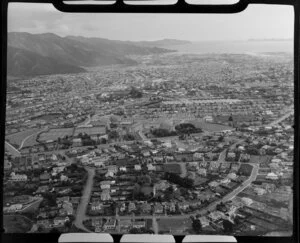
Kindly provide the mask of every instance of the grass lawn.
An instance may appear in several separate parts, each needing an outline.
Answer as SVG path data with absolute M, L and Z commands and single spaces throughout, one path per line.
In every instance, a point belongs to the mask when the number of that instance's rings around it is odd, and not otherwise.
M 193 124 L 198 128 L 200 128 L 205 131 L 212 132 L 220 132 L 224 130 L 232 130 L 233 128 L 229 126 L 217 124 L 212 123 L 200 122 L 197 121 L 192 123 Z
M 62 138 L 66 136 L 72 136 L 74 128 L 58 128 L 56 129 L 50 129 L 49 131 L 41 133 L 40 136 L 40 141 L 55 140 L 59 137 Z
M 157 220 L 159 228 L 159 231 L 171 231 L 172 233 L 176 233 L 183 232 L 187 230 L 192 228 L 192 223 L 191 219 L 187 218 L 188 219 L 177 219 L 173 218 L 167 219 L 162 218 L 158 220 Z
M 23 216 L 19 215 L 4 215 L 3 220 L 3 224 L 5 231 L 5 233 L 25 233 L 29 231 L 32 227 L 32 222 L 27 218 Z
M 17 144 L 19 146 L 23 140 L 24 139 L 29 136 L 35 133 L 36 133 L 42 129 L 34 128 L 36 129 L 31 129 L 20 132 L 15 133 L 7 136 L 6 137 L 5 139 L 9 141 L 9 143 L 13 144 Z

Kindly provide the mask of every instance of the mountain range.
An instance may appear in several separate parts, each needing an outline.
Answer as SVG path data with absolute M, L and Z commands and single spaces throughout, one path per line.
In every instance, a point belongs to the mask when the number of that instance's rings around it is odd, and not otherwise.
M 102 65 L 121 64 L 127 64 L 129 65 L 136 64 L 135 60 L 129 58 L 128 55 L 142 55 L 166 53 L 175 51 L 161 47 L 169 45 L 185 44 L 185 41 L 166 39 L 158 41 L 145 41 L 137 42 L 112 40 L 101 38 L 90 38 L 79 36 L 71 36 L 61 37 L 52 33 L 36 34 L 32 34 L 24 32 L 9 32 L 7 40 L 7 75 L 17 77 L 41 75 L 56 74 L 86 72 L 85 67 L 90 67 Z

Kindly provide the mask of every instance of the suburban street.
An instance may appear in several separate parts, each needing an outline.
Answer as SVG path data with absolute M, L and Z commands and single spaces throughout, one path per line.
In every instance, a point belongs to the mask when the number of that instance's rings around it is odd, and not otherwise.
M 21 154 L 16 148 L 6 141 L 5 142 L 5 147 L 12 155 L 12 156 L 16 157 L 20 157 L 21 155 Z
M 89 201 L 93 186 L 93 179 L 95 175 L 95 169 L 93 168 L 85 167 L 88 173 L 88 178 L 81 197 L 80 203 L 78 206 L 76 214 L 76 218 L 74 222 L 74 225 L 78 228 L 88 231 L 89 231 L 83 224 L 82 222 L 86 219 L 87 219 L 86 213 L 86 209 L 89 202 Z
M 253 182 L 256 178 L 258 174 L 259 167 L 255 164 L 251 164 L 253 167 L 250 177 L 245 181 L 237 188 L 222 198 L 218 200 L 213 202 L 206 207 L 202 209 L 192 213 L 183 215 L 144 215 L 134 216 L 134 217 L 130 215 L 126 216 L 121 216 L 117 215 L 114 217 L 118 220 L 123 219 L 153 219 L 152 225 L 154 232 L 158 234 L 158 229 L 157 218 L 172 219 L 182 219 L 189 218 L 190 216 L 198 214 L 203 215 L 210 211 L 214 210 L 219 203 L 228 201 L 232 199 L 241 192 Z M 95 169 L 85 167 L 88 172 L 88 177 L 79 206 L 78 207 L 76 217 L 74 224 L 76 227 L 86 231 L 90 231 L 81 223 L 85 220 L 92 218 L 107 218 L 107 216 L 86 216 L 86 209 L 88 204 L 92 189 L 93 181 L 95 174 Z

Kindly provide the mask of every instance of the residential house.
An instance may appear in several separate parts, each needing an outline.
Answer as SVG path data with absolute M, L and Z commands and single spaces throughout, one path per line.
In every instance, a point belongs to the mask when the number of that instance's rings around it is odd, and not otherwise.
M 101 181 L 100 183 L 100 187 L 102 190 L 109 189 L 110 189 L 111 185 L 111 181 Z
M 136 206 L 134 202 L 129 202 L 128 207 L 128 212 L 131 212 L 136 210 Z
M 138 228 L 136 229 L 145 228 L 146 224 L 146 222 L 144 221 L 134 221 L 132 225 L 133 228 Z
M 52 222 L 48 219 L 40 219 L 42 220 L 37 220 L 36 225 L 37 223 L 38 228 L 39 226 L 47 229 L 52 228 Z
M 126 220 L 125 218 L 124 220 L 120 220 L 119 223 L 120 228 L 123 229 L 127 229 L 131 228 L 132 224 L 131 220 L 129 219 Z
M 207 217 L 203 216 L 198 218 L 203 228 L 209 226 L 210 224 L 210 223 Z
M 98 212 L 103 210 L 103 204 L 99 202 L 93 202 L 91 205 L 91 210 L 93 211 L 97 211 Z
M 43 186 L 38 187 L 37 191 L 36 189 L 36 194 L 44 193 L 49 191 L 49 186 L 48 185 L 45 185 Z
M 100 197 L 101 195 L 101 200 L 104 201 L 110 200 L 111 198 L 110 194 L 110 190 L 106 189 L 102 191 Z
M 108 172 L 110 172 L 117 173 L 118 171 L 118 167 L 115 165 L 111 165 L 106 167 Z
M 51 178 L 49 174 L 46 172 L 40 175 L 40 181 L 44 182 L 49 181 L 50 177 Z
M 60 227 L 64 226 L 67 221 L 69 221 L 69 217 L 65 217 L 59 216 L 57 218 L 56 216 L 53 220 L 53 226 L 56 227 Z
M 147 167 L 148 171 L 155 171 L 156 169 L 156 167 L 151 164 L 147 164 Z
M 141 169 L 141 165 L 137 164 L 134 165 L 134 170 L 136 171 L 140 171 Z
M 142 212 L 148 214 L 151 212 L 151 205 L 145 202 L 145 203 L 142 204 L 141 207 L 140 206 Z
M 105 223 L 103 228 L 105 229 L 103 230 L 111 230 L 115 229 L 116 225 L 116 219 L 110 219 Z
M 66 211 L 67 215 L 73 215 L 74 212 L 72 203 L 67 201 L 65 201 L 62 206 L 62 208 Z
M 189 208 L 189 204 L 185 202 L 179 202 L 178 204 L 178 208 L 181 210 L 185 211 Z
M 22 182 L 20 181 L 26 182 L 28 178 L 27 179 L 27 175 L 23 174 L 17 174 L 14 172 L 13 171 L 10 175 L 10 180 L 13 181 L 18 182 Z
M 158 203 L 154 205 L 154 212 L 158 214 L 162 214 L 164 209 L 161 203 Z

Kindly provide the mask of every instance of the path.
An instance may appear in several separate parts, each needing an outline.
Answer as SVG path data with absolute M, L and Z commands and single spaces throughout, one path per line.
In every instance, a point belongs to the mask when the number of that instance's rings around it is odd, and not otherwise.
M 19 150 L 21 150 L 23 148 L 24 144 L 26 141 L 27 140 L 31 137 L 36 135 L 40 133 L 48 130 L 48 128 L 44 128 L 44 129 L 38 131 L 24 138 L 21 143 L 18 149 Z
M 6 150 L 7 150 L 15 157 L 20 157 L 21 155 L 21 154 L 16 148 L 6 141 L 5 142 L 5 146 Z

